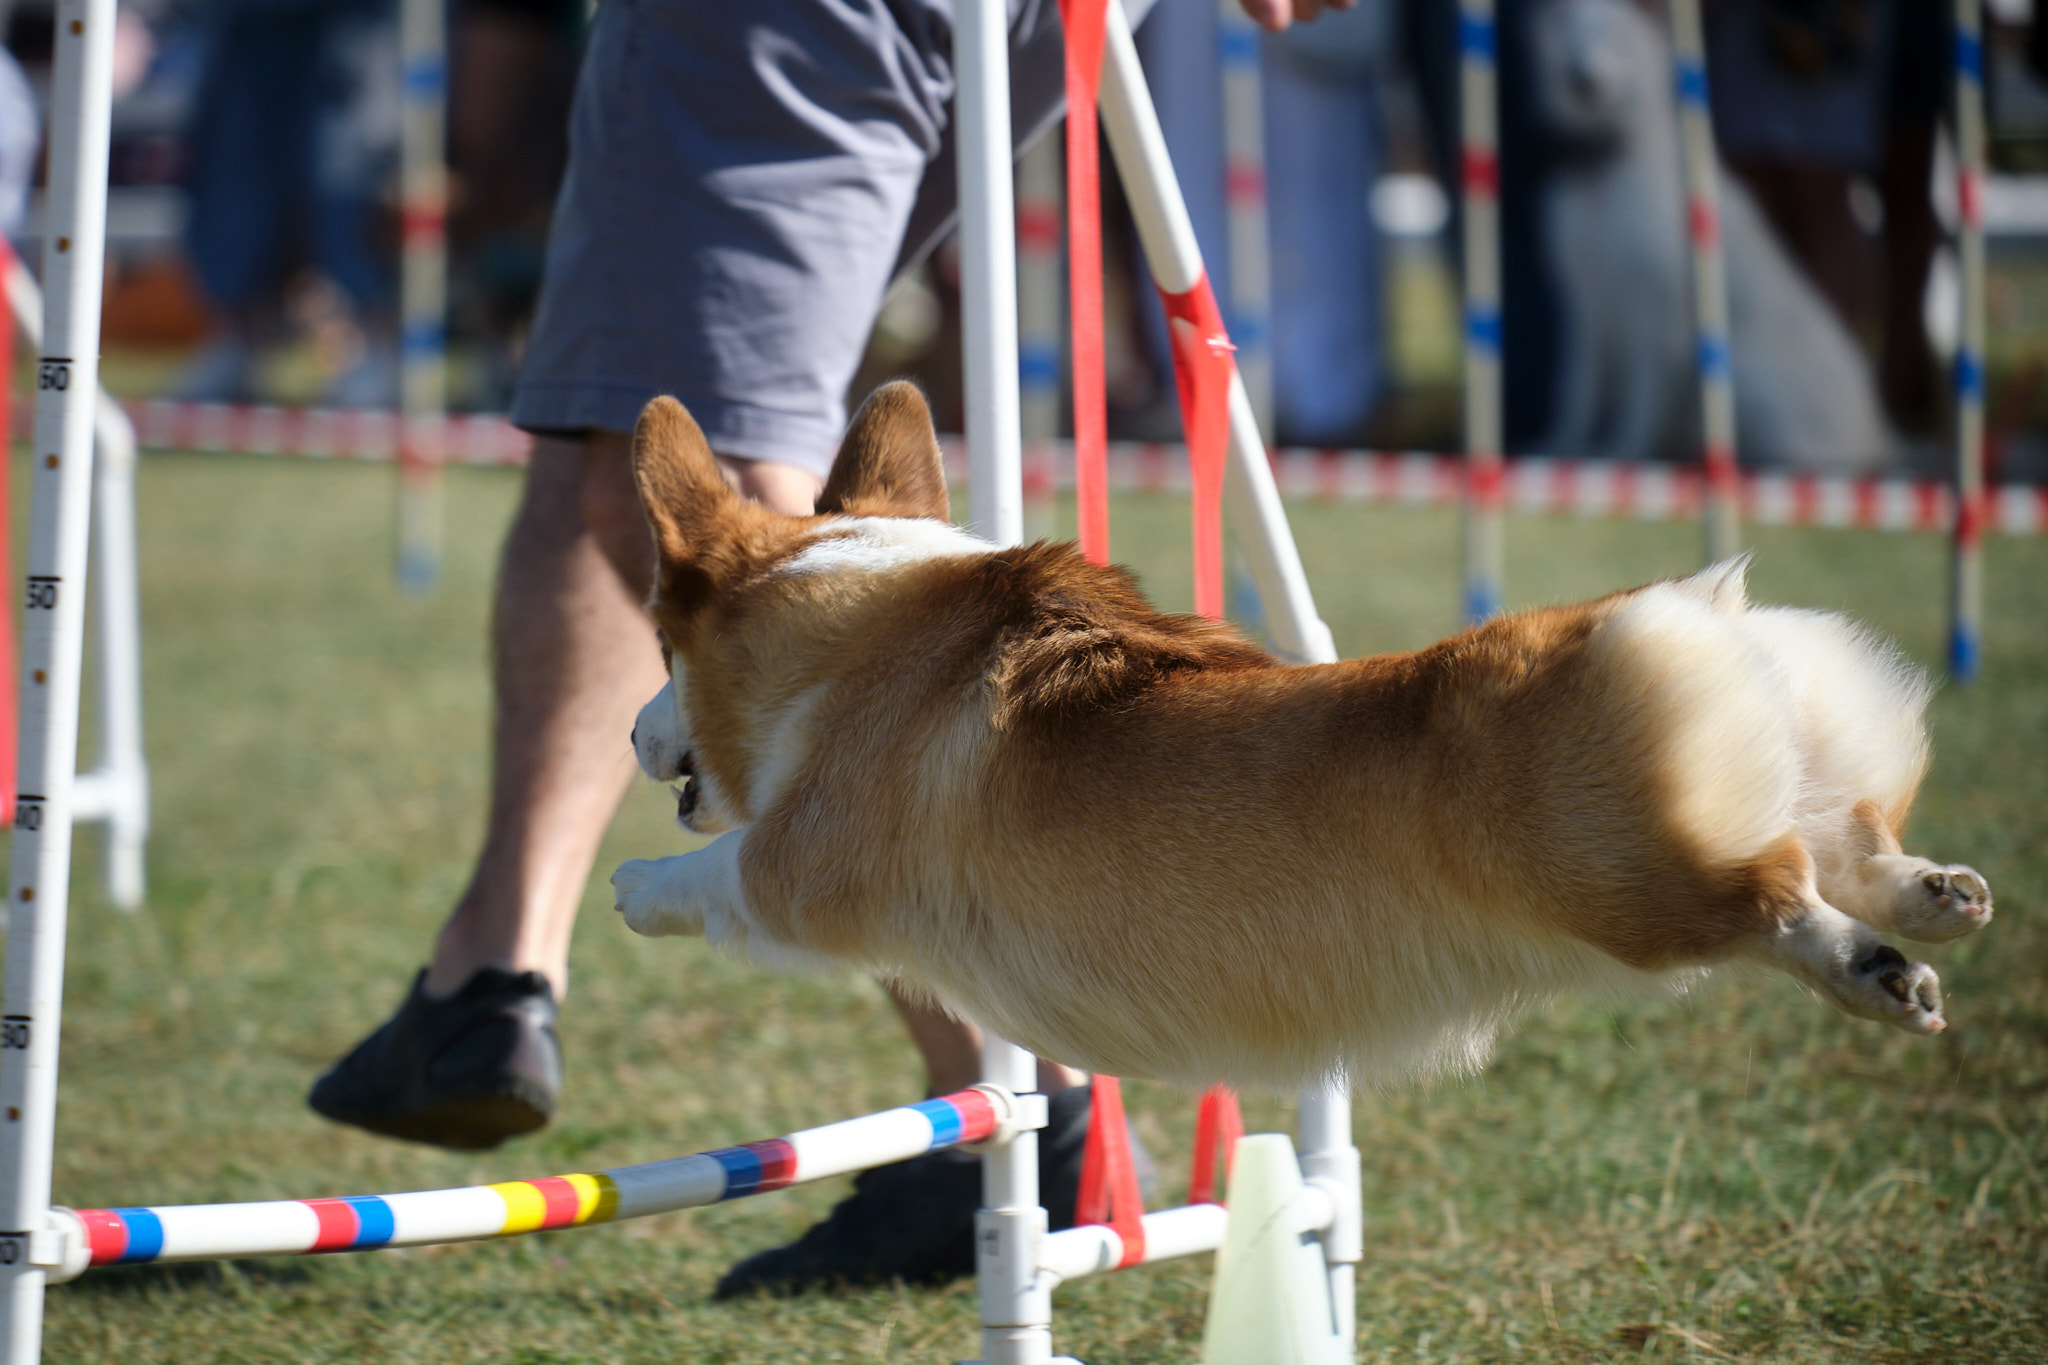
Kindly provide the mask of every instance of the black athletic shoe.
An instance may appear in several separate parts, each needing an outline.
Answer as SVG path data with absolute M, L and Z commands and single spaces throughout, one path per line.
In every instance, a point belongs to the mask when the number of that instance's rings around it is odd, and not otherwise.
M 713 1295 L 721 1300 L 757 1294 L 791 1296 L 814 1290 L 893 1282 L 935 1285 L 974 1274 L 974 1217 L 983 1197 L 980 1155 L 950 1148 L 863 1172 L 854 1179 L 855 1192 L 793 1243 L 752 1255 L 729 1270 L 719 1281 Z M 1072 1226 L 1090 1110 L 1090 1088 L 1078 1085 L 1050 1097 L 1048 1126 L 1039 1133 L 1039 1187 L 1054 1231 Z M 1143 1180 L 1148 1184 L 1152 1164 L 1133 1138 L 1133 1151 Z
M 542 974 L 487 968 L 478 971 L 452 996 L 439 1000 L 425 994 L 423 968 L 398 1012 L 317 1080 L 309 1096 L 309 1105 L 324 1117 L 384 1135 L 455 1149 L 483 1150 L 543 1126 L 552 1114 L 562 1082 L 561 1052 L 556 1030 L 557 1010 L 550 986 Z

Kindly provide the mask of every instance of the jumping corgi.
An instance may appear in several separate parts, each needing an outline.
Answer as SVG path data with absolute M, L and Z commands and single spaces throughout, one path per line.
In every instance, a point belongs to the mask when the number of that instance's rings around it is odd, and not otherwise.
M 1480 1065 L 1511 1018 L 1570 989 L 1686 985 L 1716 963 L 1745 961 L 1782 969 L 1847 1013 L 1925 1035 L 1945 1026 L 1936 974 L 1878 936 L 1940 942 L 1980 929 L 1993 909 L 1977 873 L 1904 854 L 1899 837 L 1929 756 L 1921 716 L 1931 685 L 1892 649 L 1838 614 L 1749 606 L 1741 560 L 1588 603 L 1501 617 L 1422 651 L 1312 667 L 1284 666 L 1219 621 L 1155 613 L 1124 570 L 1090 564 L 1066 545 L 994 546 L 950 525 L 939 448 L 922 396 L 901 383 L 880 389 L 856 416 L 812 517 L 774 514 L 730 489 L 693 419 L 671 398 L 649 404 L 634 434 L 635 473 L 659 562 L 651 605 L 672 679 L 639 713 L 633 743 L 642 769 L 678 786 L 681 824 L 719 837 L 688 855 L 623 863 L 611 879 L 626 923 L 640 935 L 697 935 L 766 965 L 848 965 L 893 977 L 1047 1058 L 1122 1075 L 1287 1088 L 1336 1073 L 1367 1080 Z

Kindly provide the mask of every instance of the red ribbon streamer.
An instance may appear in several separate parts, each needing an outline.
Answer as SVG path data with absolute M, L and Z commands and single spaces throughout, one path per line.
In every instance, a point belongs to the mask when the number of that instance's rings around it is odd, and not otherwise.
M 1217 1156 L 1220 1145 L 1224 1177 L 1227 1182 L 1233 1164 L 1237 1141 L 1244 1133 L 1242 1115 L 1236 1095 L 1229 1087 L 1218 1085 L 1203 1093 L 1198 1110 L 1188 1201 L 1192 1204 L 1223 1202 L 1217 1191 Z
M 1131 1266 L 1144 1258 L 1145 1240 L 1142 1221 L 1143 1207 L 1118 1078 L 1097 1073 L 1092 1082 L 1091 1111 L 1075 1210 L 1075 1225 L 1107 1225 L 1118 1234 L 1123 1246 L 1119 1267 Z
M 1106 31 L 1107 0 L 1059 0 L 1065 43 L 1067 194 L 1078 535 L 1081 552 L 1096 563 L 1108 563 L 1106 385 L 1100 211 L 1100 179 L 1097 102 Z
M 1176 383 L 1190 457 L 1193 493 L 1194 602 L 1196 614 L 1216 618 L 1223 616 L 1221 502 L 1230 426 L 1229 404 L 1234 365 L 1233 348 L 1205 273 L 1184 293 L 1159 292 L 1172 336 Z

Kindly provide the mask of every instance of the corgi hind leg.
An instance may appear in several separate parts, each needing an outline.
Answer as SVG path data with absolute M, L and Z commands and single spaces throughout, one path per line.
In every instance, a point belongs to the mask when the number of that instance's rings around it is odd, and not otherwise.
M 1875 801 L 1866 800 L 1853 807 L 1841 850 L 1833 857 L 1823 858 L 1819 889 L 1825 901 L 1872 928 L 1921 942 L 1946 942 L 1976 931 L 1993 917 L 1992 899 L 1985 878 L 1967 866 L 1939 864 L 1904 852 L 1893 826 Z
M 1946 1027 L 1938 976 L 1926 963 L 1912 962 L 1880 938 L 1872 927 L 1817 899 L 1798 916 L 1774 933 L 1737 945 L 1737 955 L 1784 971 L 1808 985 L 1836 1007 L 1853 1016 L 1883 1022 L 1916 1034 L 1935 1034 Z

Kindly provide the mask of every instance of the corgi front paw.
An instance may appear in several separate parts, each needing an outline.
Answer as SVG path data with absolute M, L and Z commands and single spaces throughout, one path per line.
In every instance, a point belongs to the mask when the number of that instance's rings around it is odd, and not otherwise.
M 679 902 L 666 874 L 668 866 L 679 859 L 629 860 L 616 869 L 610 880 L 615 892 L 615 907 L 633 933 L 651 937 L 687 935 L 701 935 L 705 929 L 702 911 Z

